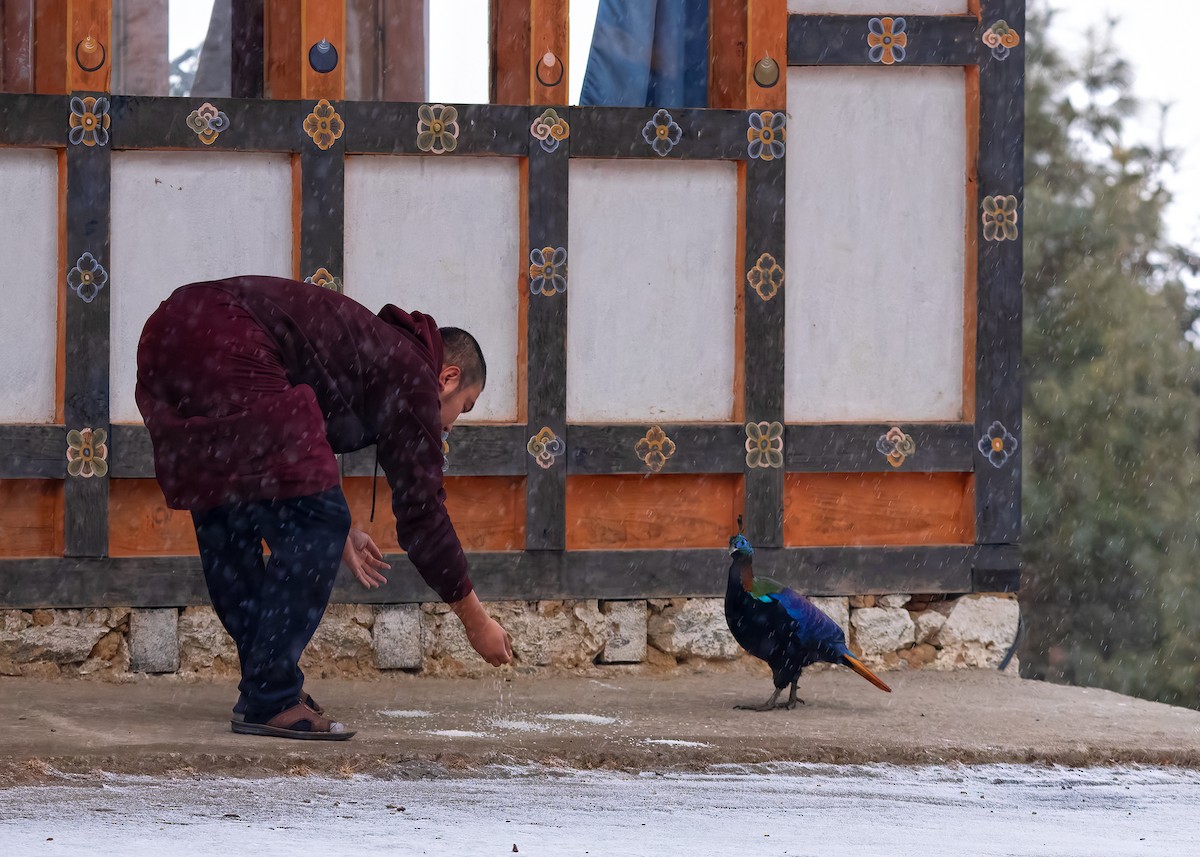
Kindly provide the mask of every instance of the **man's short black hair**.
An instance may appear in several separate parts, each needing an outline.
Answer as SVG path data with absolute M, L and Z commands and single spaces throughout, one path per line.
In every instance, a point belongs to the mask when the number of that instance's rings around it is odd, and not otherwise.
M 476 339 L 469 333 L 457 327 L 441 327 L 439 331 L 443 342 L 443 366 L 455 365 L 460 368 L 462 375 L 462 386 L 469 387 L 479 384 L 482 388 L 486 383 L 487 366 L 481 349 Z

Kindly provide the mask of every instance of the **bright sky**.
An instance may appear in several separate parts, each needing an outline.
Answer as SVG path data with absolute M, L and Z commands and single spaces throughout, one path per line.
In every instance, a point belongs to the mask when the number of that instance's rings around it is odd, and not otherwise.
M 1050 6 L 1060 11 L 1052 30 L 1052 37 L 1063 46 L 1080 52 L 1084 43 L 1084 34 L 1089 26 L 1102 26 L 1110 15 L 1118 18 L 1117 47 L 1130 63 L 1135 73 L 1134 94 L 1149 104 L 1138 126 L 1139 140 L 1157 140 L 1158 103 L 1172 104 L 1166 127 L 1166 142 L 1180 152 L 1178 172 L 1168 177 L 1168 186 L 1175 194 L 1175 201 L 1168 213 L 1169 235 L 1176 241 L 1200 251 L 1200 90 L 1195 62 L 1195 38 L 1189 27 L 1181 24 L 1180 14 L 1195 4 L 1174 0 L 1049 0 Z
M 1101 26 L 1110 14 L 1119 18 L 1118 46 L 1136 70 L 1135 93 L 1150 105 L 1139 123 L 1138 132 L 1145 139 L 1154 139 L 1158 112 L 1154 105 L 1167 101 L 1173 104 L 1166 130 L 1168 144 L 1180 150 L 1179 170 L 1168 179 L 1177 199 L 1167 214 L 1172 239 L 1200 249 L 1200 87 L 1196 86 L 1195 36 L 1179 13 L 1186 4 L 1180 0 L 1048 0 L 1059 12 L 1051 36 L 1068 50 L 1081 50 L 1088 26 Z M 488 0 L 430 0 L 430 100 L 471 104 L 488 100 Z M 570 42 L 572 60 L 568 79 L 572 104 L 578 100 L 599 0 L 570 0 L 571 23 Z M 213 0 L 170 0 L 170 51 L 172 57 L 203 40 Z M 902 11 L 903 0 L 880 3 Z M 1030 0 L 1031 5 L 1047 0 Z

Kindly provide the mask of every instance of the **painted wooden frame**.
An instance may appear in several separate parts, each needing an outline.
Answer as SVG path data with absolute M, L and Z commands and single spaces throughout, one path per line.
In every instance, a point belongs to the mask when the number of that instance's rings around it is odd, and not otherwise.
M 570 158 L 736 161 L 740 173 L 739 308 L 738 394 L 732 421 L 713 424 L 568 424 L 566 417 L 566 302 L 570 292 L 523 275 L 524 399 L 517 424 L 460 426 L 453 435 L 448 476 L 525 476 L 526 551 L 470 555 L 485 598 L 620 598 L 719 594 L 721 550 L 566 551 L 565 495 L 568 476 L 658 473 L 640 446 L 656 429 L 671 441 L 670 474 L 743 474 L 746 527 L 775 576 L 817 594 L 1012 590 L 1017 584 L 1020 509 L 1020 314 L 1024 5 L 1022 0 L 984 0 L 978 15 L 907 18 L 904 57 L 872 50 L 877 30 L 896 34 L 900 16 L 788 15 L 779 0 L 754 0 L 745 20 L 753 50 L 740 73 L 742 109 L 670 110 L 667 120 L 682 129 L 676 141 L 656 147 L 641 133 L 657 114 L 654 108 L 572 108 L 537 105 L 458 105 L 454 156 L 522 157 L 525 206 L 522 257 L 535 266 L 566 258 Z M 909 424 L 786 424 L 784 417 L 784 150 L 769 158 L 752 145 L 786 102 L 783 82 L 762 86 L 754 57 L 782 56 L 786 38 L 786 65 L 952 65 L 966 68 L 976 111 L 968 110 L 978 189 L 969 188 L 968 246 L 979 248 L 969 273 L 977 311 L 967 341 L 967 417 L 962 422 Z M 149 438 L 143 426 L 108 425 L 108 296 L 121 274 L 108 269 L 110 154 L 116 148 L 287 152 L 295 157 L 296 276 L 336 288 L 343 268 L 344 158 L 359 153 L 435 157 L 417 130 L 435 104 L 328 101 L 313 90 L 316 81 L 304 101 L 111 96 L 94 87 L 62 95 L 0 95 L 0 145 L 59 149 L 65 162 L 62 423 L 0 425 L 0 478 L 65 479 L 64 557 L 0 559 L 0 606 L 181 605 L 204 600 L 195 557 L 107 558 L 109 480 L 153 476 Z M 905 472 L 974 474 L 975 545 L 813 548 L 782 547 L 785 473 L 889 473 L 901 466 Z M 376 593 L 339 588 L 338 600 L 375 603 L 428 600 L 429 594 L 414 576 L 400 575 Z M 371 449 L 345 456 L 346 475 L 372 474 Z M 104 461 L 86 478 L 75 463 L 84 449 Z M 892 432 L 913 442 L 921 454 L 904 459 Z M 558 29 L 534 26 L 532 37 L 558 43 Z M 108 79 L 101 71 L 70 75 L 74 84 Z M 561 3 L 542 4 L 561 17 Z

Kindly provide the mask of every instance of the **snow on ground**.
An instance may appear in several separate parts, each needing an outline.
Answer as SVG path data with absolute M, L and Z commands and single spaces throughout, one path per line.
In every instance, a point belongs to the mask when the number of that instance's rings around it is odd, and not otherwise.
M 0 855 L 80 855 L 121 853 L 122 857 L 175 857 L 252 852 L 258 857 L 273 855 L 501 855 L 587 855 L 819 855 L 825 857 L 909 854 L 984 857 L 999 855 L 1192 857 L 1200 836 L 1200 772 L 1157 768 L 1068 769 L 1019 766 L 902 768 L 886 766 L 773 765 L 750 768 L 726 767 L 713 774 L 635 775 L 528 768 L 491 768 L 484 777 L 411 780 L 358 777 L 348 779 L 282 778 L 264 780 L 73 777 L 64 785 L 0 789 Z

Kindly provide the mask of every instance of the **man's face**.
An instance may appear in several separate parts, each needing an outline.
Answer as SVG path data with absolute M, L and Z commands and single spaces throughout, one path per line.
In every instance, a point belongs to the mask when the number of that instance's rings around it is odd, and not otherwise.
M 470 412 L 483 389 L 482 383 L 469 386 L 461 385 L 461 370 L 456 366 L 445 366 L 439 376 L 443 431 L 449 431 L 455 422 L 462 414 Z

